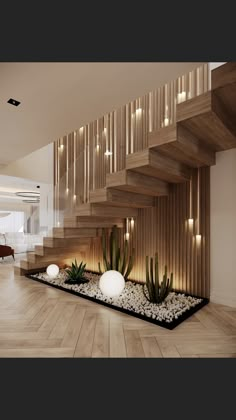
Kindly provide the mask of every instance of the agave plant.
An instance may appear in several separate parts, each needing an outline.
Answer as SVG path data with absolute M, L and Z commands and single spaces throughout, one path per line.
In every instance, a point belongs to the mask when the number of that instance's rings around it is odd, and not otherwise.
M 158 255 L 156 252 L 155 257 L 155 265 L 153 270 L 153 258 L 150 258 L 150 266 L 149 263 L 149 258 L 150 257 L 146 256 L 146 283 L 143 288 L 144 294 L 147 299 L 152 303 L 156 303 L 158 304 L 162 302 L 168 295 L 172 291 L 173 283 L 173 273 L 170 274 L 170 278 L 167 277 L 167 266 L 165 266 L 165 271 L 163 277 L 162 283 L 159 283 L 159 272 L 158 259 Z M 148 291 L 148 296 L 145 292 L 145 286 Z
M 128 255 L 128 242 L 126 239 L 124 244 L 123 257 L 121 254 L 121 250 L 118 243 L 118 234 L 117 227 L 118 226 L 114 225 L 111 232 L 109 240 L 109 258 L 107 252 L 107 243 L 105 234 L 105 230 L 103 228 L 102 235 L 102 243 L 103 259 L 104 271 L 113 270 L 119 271 L 124 277 L 126 281 L 132 270 L 134 262 L 134 248 L 132 251 L 132 255 Z M 102 274 L 101 265 L 99 261 L 98 265 L 99 273 Z
M 81 262 L 79 266 L 78 267 L 77 261 L 75 258 L 75 263 L 72 262 L 72 264 L 71 268 L 68 268 L 66 269 L 67 277 L 65 281 L 65 283 L 71 284 L 75 284 L 88 282 L 88 281 L 84 276 L 84 275 L 86 264 L 87 263 L 83 264 L 83 261 Z

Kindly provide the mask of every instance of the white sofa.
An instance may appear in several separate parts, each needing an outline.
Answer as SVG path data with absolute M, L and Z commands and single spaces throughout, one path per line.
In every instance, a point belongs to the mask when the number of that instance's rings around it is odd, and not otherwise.
M 34 246 L 42 244 L 42 237 L 41 235 L 37 235 L 25 234 L 22 232 L 6 232 L 4 236 L 5 236 L 5 244 L 12 247 L 14 250 L 15 254 L 28 252 L 34 250 Z

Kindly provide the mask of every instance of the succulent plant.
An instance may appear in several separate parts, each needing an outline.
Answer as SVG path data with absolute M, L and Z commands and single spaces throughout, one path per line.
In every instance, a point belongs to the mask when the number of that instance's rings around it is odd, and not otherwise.
M 173 283 L 173 273 L 170 274 L 170 278 L 167 277 L 167 266 L 165 266 L 165 271 L 163 277 L 162 283 L 159 283 L 159 272 L 158 259 L 158 255 L 156 252 L 155 257 L 155 265 L 153 269 L 153 257 L 150 258 L 150 265 L 149 262 L 149 258 L 150 257 L 146 256 L 146 283 L 143 287 L 144 294 L 147 299 L 152 303 L 156 303 L 158 304 L 162 302 L 168 295 L 172 291 Z M 145 286 L 148 291 L 148 296 L 145 292 Z
M 127 255 L 129 254 L 128 245 L 128 240 L 125 240 L 123 252 L 123 257 L 121 254 L 121 250 L 118 243 L 118 232 L 117 227 L 118 226 L 114 225 L 111 232 L 109 240 L 109 258 L 107 251 L 107 243 L 105 233 L 105 229 L 103 229 L 102 234 L 102 245 L 103 259 L 104 271 L 113 270 L 119 271 L 124 277 L 126 281 L 132 270 L 134 262 L 134 249 L 132 249 L 132 255 Z M 99 273 L 102 274 L 101 265 L 99 261 L 98 265 Z
M 75 263 L 72 262 L 72 264 L 71 268 L 68 268 L 66 269 L 67 277 L 65 281 L 65 283 L 71 284 L 84 283 L 89 281 L 84 277 L 84 273 L 86 265 L 86 264 L 87 263 L 83 264 L 83 260 L 78 267 L 77 261 L 75 258 Z

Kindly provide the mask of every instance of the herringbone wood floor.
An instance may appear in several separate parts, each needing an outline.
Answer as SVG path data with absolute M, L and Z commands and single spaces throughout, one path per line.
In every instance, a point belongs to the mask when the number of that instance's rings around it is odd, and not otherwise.
M 236 357 L 236 309 L 210 303 L 172 331 L 154 325 L 107 308 L 23 277 L 14 276 L 11 260 L 6 258 L 0 265 L 0 357 L 146 357 L 178 357 Z

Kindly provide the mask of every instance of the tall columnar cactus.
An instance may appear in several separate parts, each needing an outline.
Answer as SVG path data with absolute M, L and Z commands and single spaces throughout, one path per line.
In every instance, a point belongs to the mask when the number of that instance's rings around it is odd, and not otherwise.
M 158 255 L 156 252 L 155 257 L 155 264 L 153 269 L 153 257 L 150 258 L 150 265 L 149 262 L 149 258 L 150 257 L 146 256 L 146 285 L 148 292 L 148 296 L 146 295 L 145 290 L 145 284 L 143 289 L 146 297 L 151 303 L 161 303 L 168 295 L 171 291 L 173 286 L 173 273 L 170 274 L 170 280 L 167 276 L 167 266 L 165 266 L 165 271 L 163 277 L 162 283 L 159 283 L 159 272 L 158 259 Z
M 134 249 L 132 249 L 132 254 L 128 256 L 129 252 L 128 247 L 128 242 L 129 241 L 125 240 L 123 252 L 123 257 L 121 254 L 121 250 L 119 246 L 118 239 L 118 230 L 116 225 L 114 225 L 111 232 L 109 240 L 109 258 L 107 251 L 107 242 L 106 240 L 105 229 L 103 229 L 102 234 L 102 245 L 103 259 L 104 271 L 113 270 L 119 271 L 124 277 L 126 281 L 132 270 L 134 262 Z M 102 274 L 101 265 L 99 261 L 98 265 L 99 273 Z

